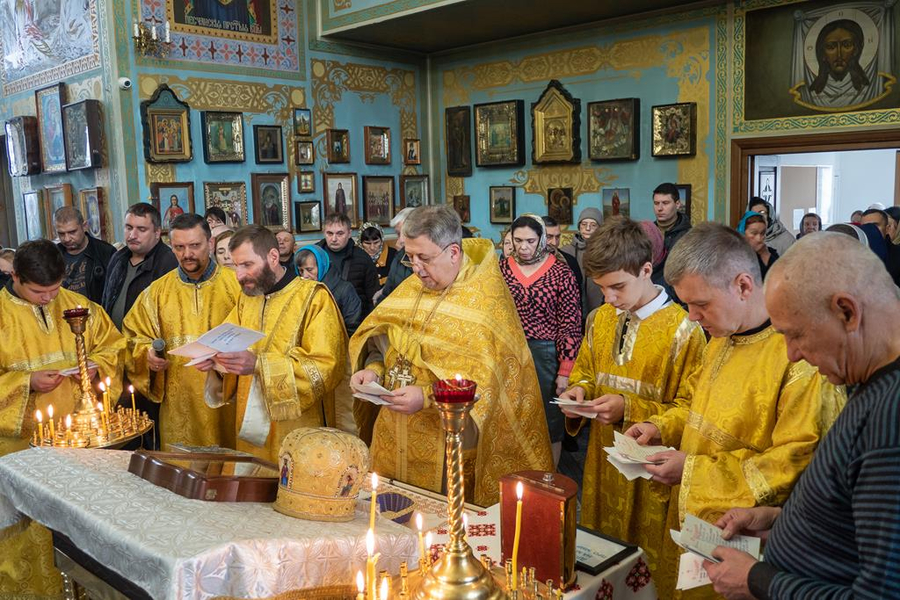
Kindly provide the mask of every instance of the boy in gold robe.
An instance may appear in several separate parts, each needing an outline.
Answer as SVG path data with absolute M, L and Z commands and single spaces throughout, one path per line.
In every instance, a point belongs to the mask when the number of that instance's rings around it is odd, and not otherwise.
M 205 395 L 208 405 L 219 407 L 236 399 L 236 448 L 275 463 L 284 436 L 297 428 L 322 426 L 333 417 L 333 392 L 343 374 L 347 345 L 347 337 L 340 313 L 328 289 L 322 284 L 297 277 L 296 269 L 288 269 L 279 264 L 278 244 L 274 234 L 263 226 L 250 225 L 238 230 L 230 240 L 229 247 L 242 293 L 225 321 L 266 334 L 247 351 L 223 353 L 196 365 L 199 370 L 208 372 Z M 212 370 L 215 365 L 226 371 L 224 377 Z
M 499 501 L 499 477 L 520 470 L 552 470 L 549 436 L 534 366 L 514 304 L 500 272 L 490 240 L 462 240 L 461 225 L 457 213 L 445 206 L 418 207 L 404 222 L 405 251 L 415 276 L 408 278 L 365 319 L 351 340 L 352 383 L 357 385 L 385 379 L 385 386 L 397 395 L 383 397 L 392 404 L 383 407 L 357 401 L 354 411 L 361 438 L 370 443 L 374 472 L 441 493 L 444 476 L 444 437 L 439 414 L 435 406 L 430 384 L 459 374 L 477 383 L 481 400 L 475 404 L 465 431 L 464 454 L 467 499 L 486 507 Z
M 660 464 L 644 466 L 656 481 L 673 486 L 667 527 L 678 530 L 688 512 L 714 524 L 731 507 L 781 506 L 808 464 L 818 444 L 846 402 L 842 388 L 835 388 L 805 361 L 789 362 L 784 337 L 772 328 L 765 305 L 760 272 L 755 253 L 737 232 L 720 224 L 706 223 L 696 226 L 679 241 L 668 258 L 664 276 L 687 306 L 692 320 L 699 323 L 713 338 L 708 344 L 701 369 L 694 382 L 690 404 L 677 405 L 630 428 L 627 433 L 642 443 L 659 443 L 680 448 L 647 457 Z M 663 545 L 662 566 L 654 576 L 661 599 L 672 597 L 681 551 L 669 538 Z M 685 598 L 716 597 L 710 585 L 680 594 Z
M 700 327 L 689 320 L 687 313 L 670 299 L 662 287 L 654 285 L 651 278 L 653 272 L 651 242 L 638 223 L 618 216 L 602 223 L 587 243 L 583 263 L 586 274 L 601 288 L 606 302 L 588 319 L 588 330 L 569 379 L 575 384 L 559 397 L 583 402 L 578 412 L 593 414 L 585 463 L 582 497 L 581 523 L 585 526 L 640 546 L 646 551 L 650 573 L 655 573 L 663 540 L 668 534 L 665 521 L 670 495 L 669 486 L 643 479 L 628 481 L 607 461 L 603 448 L 613 446 L 614 433 L 662 413 L 672 406 L 685 404 L 690 396 L 689 377 L 699 368 L 706 341 Z M 564 408 L 567 432 L 575 436 L 589 420 Z
M 34 432 L 34 412 L 39 408 L 45 416 L 48 406 L 53 404 L 55 419 L 72 413 L 80 386 L 79 376 L 65 377 L 58 372 L 76 365 L 75 337 L 63 317 L 63 311 L 81 306 L 90 310 L 84 337 L 88 360 L 96 364 L 90 371 L 91 376 L 113 379 L 112 397 L 116 397 L 121 387 L 119 373 L 119 356 L 125 341 L 102 308 L 81 295 L 61 288 L 66 263 L 57 247 L 47 239 L 23 243 L 15 254 L 12 278 L 0 292 L 0 329 L 3 333 L 3 343 L 0 347 L 0 456 L 26 448 Z M 0 532 L 0 598 L 58 598 L 62 591 L 60 575 L 53 563 L 52 543 L 49 532 L 38 524 L 25 520 Z
M 216 409 L 207 406 L 203 398 L 206 376 L 192 369 L 183 368 L 188 359 L 170 354 L 160 356 L 150 347 L 154 340 L 161 338 L 169 349 L 195 341 L 200 336 L 224 321 L 233 308 L 240 294 L 240 286 L 232 270 L 218 267 L 211 259 L 211 233 L 208 223 L 199 215 L 185 212 L 170 222 L 171 245 L 179 266 L 151 284 L 139 297 L 123 321 L 123 331 L 128 341 L 126 356 L 126 373 L 137 391 L 154 402 L 161 403 L 159 429 L 161 448 L 165 450 L 171 442 L 189 445 L 235 447 L 234 405 Z

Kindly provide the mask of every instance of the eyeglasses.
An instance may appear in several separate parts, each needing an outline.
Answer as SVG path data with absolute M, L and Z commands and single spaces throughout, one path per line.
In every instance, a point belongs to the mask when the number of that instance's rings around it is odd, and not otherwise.
M 453 244 L 448 244 L 437 254 L 431 257 L 426 258 L 415 256 L 411 258 L 407 254 L 405 258 L 400 260 L 400 263 L 407 268 L 412 268 L 416 262 L 417 263 L 424 267 L 428 267 Z

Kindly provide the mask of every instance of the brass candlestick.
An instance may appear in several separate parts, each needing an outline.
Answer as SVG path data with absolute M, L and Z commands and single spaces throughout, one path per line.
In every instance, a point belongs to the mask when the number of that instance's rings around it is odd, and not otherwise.
M 44 428 L 44 424 L 38 421 L 32 445 L 37 446 L 102 448 L 107 447 L 120 447 L 129 441 L 150 431 L 154 424 L 145 413 L 141 414 L 137 410 L 119 407 L 113 413 L 111 405 L 104 407 L 102 412 L 98 408 L 98 402 L 91 385 L 84 336 L 90 309 L 80 307 L 64 310 L 63 315 L 75 337 L 76 355 L 81 392 L 76 403 L 74 419 L 66 418 L 66 426 Z
M 465 539 L 462 515 L 464 506 L 464 478 L 462 454 L 462 435 L 471 408 L 475 403 L 475 382 L 458 379 L 454 381 L 438 381 L 432 386 L 445 434 L 445 450 L 447 477 L 448 521 L 450 541 L 442 555 L 427 572 L 414 592 L 413 597 L 421 600 L 437 598 L 445 600 L 496 600 L 509 598 L 496 581 L 490 570 L 475 557 Z

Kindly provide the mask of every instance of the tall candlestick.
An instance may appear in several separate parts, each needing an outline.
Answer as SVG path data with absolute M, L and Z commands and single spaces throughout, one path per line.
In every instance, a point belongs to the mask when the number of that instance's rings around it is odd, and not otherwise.
M 524 487 L 520 480 L 516 486 L 517 503 L 516 512 L 516 520 L 512 559 L 512 590 L 518 590 L 517 558 L 520 538 L 521 528 L 522 502 Z
M 375 541 L 374 530 L 370 528 L 367 532 L 366 536 L 367 560 L 367 575 L 366 579 L 368 599 L 375 600 L 377 587 L 376 574 L 376 570 L 377 564 L 380 554 L 375 554 Z
M 39 445 L 43 445 L 43 431 L 42 414 L 40 410 L 36 410 L 35 414 L 35 418 L 37 422 L 37 428 L 39 436 Z
M 365 582 L 364 577 L 362 571 L 358 571 L 356 577 L 357 592 L 356 600 L 365 600 Z
M 424 577 L 425 553 L 425 547 L 423 531 L 423 517 L 421 513 L 417 513 L 415 520 L 418 533 L 420 560 L 420 574 Z
M 53 419 L 53 415 L 54 411 L 52 405 L 48 405 L 47 409 L 50 438 L 50 443 L 52 447 L 55 440 L 55 428 Z
M 370 520 L 369 527 L 370 530 L 374 531 L 375 525 L 376 508 L 377 500 L 378 474 L 373 472 L 371 478 L 372 489 L 371 500 Z

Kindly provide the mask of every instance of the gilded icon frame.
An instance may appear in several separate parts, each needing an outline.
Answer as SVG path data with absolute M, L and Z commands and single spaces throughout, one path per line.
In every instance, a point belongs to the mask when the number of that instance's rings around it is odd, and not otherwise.
M 588 156 L 591 161 L 637 160 L 640 156 L 640 98 L 623 98 L 587 103 L 588 131 Z
M 251 183 L 253 207 L 253 222 L 274 230 L 282 228 L 290 229 L 290 200 L 289 173 L 251 173 Z M 275 197 L 275 204 L 266 204 L 266 196 L 270 191 L 274 191 Z M 273 219 L 269 213 L 271 206 L 278 209 L 280 218 Z
M 201 115 L 201 125 L 204 156 L 204 160 L 207 164 L 220 163 L 245 163 L 245 155 L 243 113 L 237 112 L 203 111 Z M 227 150 L 218 149 L 214 150 L 211 144 L 214 138 L 212 130 L 214 126 L 222 136 L 218 136 L 226 145 Z M 225 128 L 229 124 L 231 128 L 230 139 L 225 139 Z
M 532 162 L 536 164 L 556 164 L 577 163 L 581 162 L 581 140 L 580 136 L 581 122 L 581 100 L 573 97 L 558 80 L 551 80 L 537 101 L 531 104 L 532 122 Z
M 392 160 L 391 145 L 391 131 L 389 127 L 373 126 L 364 126 L 365 152 L 365 164 L 390 165 Z
M 142 102 L 140 108 L 143 131 L 145 160 L 150 163 L 175 163 L 190 162 L 192 158 L 192 150 L 190 120 L 190 108 L 188 104 L 180 100 L 173 90 L 163 83 L 155 91 L 150 99 Z M 160 129 L 165 123 L 166 131 Z M 162 140 L 159 134 L 164 134 Z M 172 147 L 166 147 L 171 143 Z
M 222 208 L 226 215 L 227 221 L 226 225 L 233 230 L 249 224 L 246 183 L 242 181 L 234 182 L 204 182 L 204 206 L 206 210 L 213 207 Z
M 42 169 L 43 173 L 58 173 L 67 171 L 63 117 L 63 107 L 66 103 L 66 88 L 64 83 L 59 83 L 39 89 L 34 92 L 36 108 L 36 114 L 38 121 L 39 144 Z M 50 156 L 50 137 L 55 137 L 59 145 L 58 149 L 61 155 L 57 156 Z M 47 114 L 46 108 L 52 108 L 56 113 Z M 55 128 L 56 136 L 52 135 Z
M 524 101 L 520 100 L 475 104 L 476 166 L 483 167 L 520 166 L 525 164 L 524 138 Z
M 694 156 L 696 152 L 697 112 L 697 103 L 692 102 L 653 106 L 651 114 L 652 136 L 652 157 L 673 157 Z
M 472 175 L 472 140 L 471 109 L 467 105 L 445 108 L 445 130 L 447 165 L 447 175 L 454 177 L 467 177 Z

